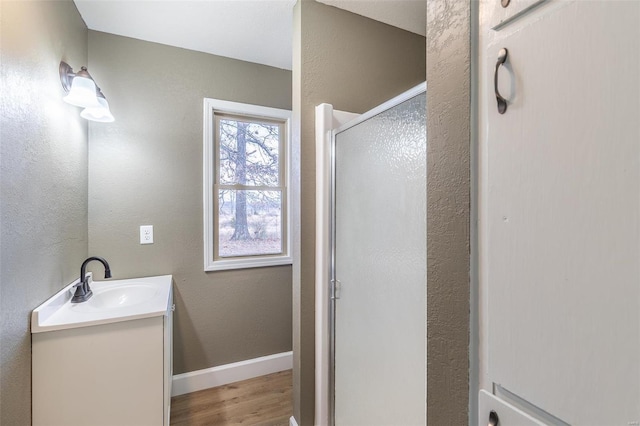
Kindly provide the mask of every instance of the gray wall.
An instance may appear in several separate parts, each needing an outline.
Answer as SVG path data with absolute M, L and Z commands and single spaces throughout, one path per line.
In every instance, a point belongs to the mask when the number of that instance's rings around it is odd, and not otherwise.
M 78 117 L 79 110 L 63 102 L 57 70 L 61 58 L 76 68 L 87 63 L 87 30 L 71 1 L 4 1 L 0 2 L 2 110 L 0 132 L 0 424 L 30 424 L 30 311 L 76 277 L 78 265 L 89 253 L 103 255 L 111 261 L 116 278 L 154 274 L 174 273 L 177 293 L 176 338 L 176 374 L 290 349 L 291 267 L 205 274 L 202 270 L 201 169 L 202 100 L 204 96 L 285 108 L 291 108 L 290 72 L 94 32 L 89 35 L 91 71 L 104 90 L 118 121 L 109 125 L 91 123 L 90 225 L 91 245 L 87 251 L 87 123 Z M 469 112 L 468 1 L 434 0 L 428 2 L 427 25 L 428 105 L 441 105 L 428 110 L 429 152 L 429 346 L 428 419 L 430 424 L 466 424 L 468 373 L 468 299 Z M 362 112 L 424 80 L 424 39 L 337 9 L 306 0 L 296 6 L 295 98 L 301 119 L 302 195 L 302 263 L 297 268 L 294 296 L 295 412 L 300 425 L 313 422 L 313 323 L 314 225 L 315 215 L 313 105 L 328 101 L 339 109 Z M 155 224 L 156 245 L 137 245 L 138 225 Z
M 315 216 L 315 130 L 314 107 L 321 102 L 332 103 L 335 109 L 363 113 L 425 80 L 425 38 L 312 0 L 303 0 L 298 2 L 294 11 L 294 117 L 300 118 L 301 216 L 301 263 L 294 273 L 294 415 L 300 426 L 314 424 L 314 332 Z
M 71 0 L 65 1 L 0 1 L 1 75 L 0 162 L 0 425 L 28 425 L 31 421 L 31 358 L 30 311 L 79 276 L 79 268 L 87 253 L 87 122 L 79 116 L 80 110 L 61 101 L 64 94 L 58 74 L 59 60 L 64 60 L 77 70 L 87 62 L 87 29 Z
M 471 103 L 470 80 L 470 15 L 471 0 L 428 0 L 427 5 L 427 123 L 428 145 L 427 211 L 427 328 L 428 344 L 427 423 L 437 425 L 462 425 L 468 422 L 469 383 L 470 257 L 470 108 Z
M 116 121 L 109 124 L 89 123 L 89 253 L 104 256 L 110 263 L 114 278 L 167 274 L 174 275 L 176 303 L 174 338 L 174 374 L 182 373 L 291 350 L 292 266 L 285 266 L 204 273 L 203 268 L 202 177 L 203 98 L 207 97 L 287 109 L 291 109 L 291 72 L 274 68 L 94 31 L 89 31 L 89 70 L 105 93 Z M 139 245 L 139 225 L 154 225 L 154 245 Z

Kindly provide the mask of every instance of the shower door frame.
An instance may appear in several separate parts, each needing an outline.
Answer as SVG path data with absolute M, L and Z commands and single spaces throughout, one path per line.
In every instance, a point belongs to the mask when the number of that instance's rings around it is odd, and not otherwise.
M 336 162 L 335 147 L 337 135 L 411 99 L 426 92 L 426 81 L 343 124 L 336 128 L 330 128 L 330 120 L 321 120 L 316 124 L 317 170 L 317 182 L 322 184 L 317 188 L 324 187 L 329 191 L 328 201 L 317 193 L 316 204 L 317 214 L 315 219 L 319 222 L 325 222 L 323 228 L 322 223 L 317 224 L 316 243 L 316 378 L 316 393 L 315 424 L 325 424 L 334 425 L 335 403 L 335 342 L 336 306 L 333 292 L 335 280 L 335 261 L 336 225 L 335 220 L 336 206 L 335 199 L 336 171 L 335 166 Z M 323 158 L 324 145 L 328 142 L 326 136 L 330 130 L 330 136 L 328 158 Z M 328 305 L 328 323 L 322 314 Z M 316 119 L 322 113 L 320 104 L 316 109 Z M 322 229 L 328 229 L 328 240 L 321 233 Z M 328 183 L 323 175 L 329 166 Z M 326 297 L 330 300 L 319 300 L 317 296 Z M 317 376 L 328 373 L 329 378 Z M 328 331 L 328 340 L 322 331 Z M 329 105 L 329 110 L 324 112 L 334 113 Z M 317 368 L 323 365 L 329 369 Z

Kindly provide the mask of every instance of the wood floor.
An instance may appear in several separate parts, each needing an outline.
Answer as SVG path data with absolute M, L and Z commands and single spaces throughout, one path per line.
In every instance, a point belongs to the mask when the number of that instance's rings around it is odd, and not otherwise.
M 171 398 L 171 424 L 176 426 L 233 425 L 288 426 L 289 420 L 293 413 L 292 400 L 292 370 L 273 374 L 179 396 Z

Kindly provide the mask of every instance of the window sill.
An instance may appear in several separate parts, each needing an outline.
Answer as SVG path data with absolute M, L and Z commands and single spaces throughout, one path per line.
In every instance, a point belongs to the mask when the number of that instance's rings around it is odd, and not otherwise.
M 248 258 L 211 261 L 206 263 L 204 269 L 206 271 L 217 271 L 224 270 L 243 269 L 274 266 L 287 265 L 291 265 L 293 262 L 291 256 L 273 256 L 275 257 L 250 259 Z

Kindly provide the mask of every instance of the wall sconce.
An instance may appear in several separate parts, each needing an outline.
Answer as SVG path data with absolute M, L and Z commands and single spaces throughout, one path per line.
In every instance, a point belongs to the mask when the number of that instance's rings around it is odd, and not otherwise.
M 59 69 L 60 77 L 63 88 L 68 94 L 62 99 L 67 103 L 85 108 L 80 115 L 84 118 L 88 120 L 100 122 L 113 122 L 114 118 L 110 111 L 108 103 L 104 95 L 88 72 L 86 67 L 82 66 L 80 72 L 74 73 L 72 68 L 66 63 L 61 61 Z

